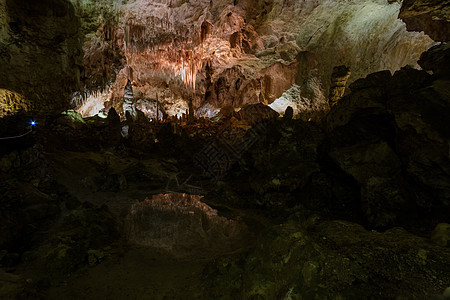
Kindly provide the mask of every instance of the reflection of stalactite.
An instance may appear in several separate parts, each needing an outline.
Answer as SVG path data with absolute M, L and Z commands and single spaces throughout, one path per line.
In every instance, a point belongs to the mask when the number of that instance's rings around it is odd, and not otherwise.
M 117 48 L 121 41 L 118 31 L 118 16 L 117 11 L 120 4 L 116 1 L 109 0 L 89 1 L 77 1 L 74 2 L 77 13 L 81 18 L 84 25 L 85 21 L 88 26 L 83 25 L 80 31 L 84 38 L 83 53 L 84 51 L 83 62 L 83 71 L 80 75 L 82 81 L 84 85 L 84 91 L 80 93 L 80 97 L 84 100 L 96 91 L 102 92 L 106 90 L 108 85 L 115 80 L 116 73 L 123 65 L 121 49 Z M 91 26 L 95 26 L 93 31 Z

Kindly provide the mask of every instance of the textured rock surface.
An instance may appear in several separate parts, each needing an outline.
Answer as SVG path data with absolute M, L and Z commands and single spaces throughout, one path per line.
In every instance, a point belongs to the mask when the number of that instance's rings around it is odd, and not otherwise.
M 450 74 L 449 68 L 447 67 L 450 63 L 449 59 L 450 59 L 450 44 L 442 44 L 434 46 L 427 51 L 422 54 L 418 62 L 421 67 L 425 70 L 434 72 L 433 74 L 443 78 L 448 78 Z
M 372 74 L 364 80 L 359 80 L 350 86 L 352 93 L 343 100 L 341 106 L 332 111 L 328 117 L 328 125 L 334 128 L 332 132 L 334 136 L 334 150 L 330 153 L 347 173 L 351 174 L 362 186 L 366 186 L 362 194 L 363 201 L 369 205 L 377 205 L 370 199 L 387 199 L 392 204 L 397 202 L 397 209 L 406 212 L 407 198 L 423 209 L 431 204 L 423 194 L 419 197 L 407 194 L 408 186 L 422 184 L 434 191 L 427 197 L 432 197 L 435 205 L 449 208 L 449 161 L 448 126 L 445 115 L 450 113 L 448 83 L 445 73 L 435 69 L 433 77 L 426 72 L 407 68 L 396 72 L 390 80 L 387 73 Z M 355 158 L 359 157 L 353 149 L 347 159 L 344 153 L 346 147 L 361 147 L 356 145 L 362 145 L 367 154 L 362 156 L 366 162 L 362 165 Z M 446 46 L 442 45 L 431 49 L 424 54 L 424 67 L 427 56 L 448 57 Z M 406 182 L 401 182 L 396 174 L 400 174 L 405 171 L 414 178 L 412 182 L 405 176 Z M 389 168 L 384 170 L 369 164 L 366 173 L 364 165 L 369 161 Z M 411 202 L 409 216 L 414 215 L 414 206 Z M 429 173 L 434 164 L 442 167 Z M 397 178 L 393 181 L 386 182 L 387 178 Z M 382 143 L 386 151 L 380 151 Z M 376 193 L 368 191 L 375 188 Z M 375 177 L 386 178 L 380 180 Z M 434 64 L 430 69 L 436 68 Z M 362 123 L 360 118 L 365 118 Z M 375 145 L 379 145 L 370 150 Z
M 446 214 L 450 213 L 449 196 L 450 187 L 448 114 L 450 114 L 448 79 L 444 70 L 437 70 L 427 57 L 438 57 L 445 62 L 448 53 L 446 44 L 431 49 L 423 55 L 423 65 L 435 69 L 434 75 L 408 67 L 403 68 L 392 75 L 389 71 L 376 72 L 354 82 L 349 87 L 350 92 L 332 108 L 322 123 L 324 131 L 318 126 L 298 120 L 279 120 L 267 124 L 257 137 L 257 141 L 228 178 L 234 185 L 219 186 L 215 196 L 236 204 L 239 193 L 245 193 L 241 200 L 244 205 L 252 204 L 283 213 L 305 208 L 321 211 L 329 208 L 332 215 L 344 209 L 346 215 L 362 218 L 367 225 L 377 228 L 386 228 L 397 225 L 415 227 L 415 220 L 423 218 L 432 223 L 434 219 L 445 221 Z
M 26 97 L 16 92 L 6 89 L 0 89 L 0 100 L 1 98 L 0 107 L 0 115 L 3 116 L 13 114 L 19 111 L 24 111 L 31 110 L 32 107 Z
M 71 93 L 78 87 L 81 50 L 78 33 L 79 27 L 79 22 L 71 2 L 64 0 L 47 0 L 42 2 L 2 0 L 0 4 L 0 20 L 1 24 L 0 39 L 0 88 L 8 90 L 8 93 L 16 93 L 28 100 L 8 105 L 8 98 L 1 92 L 0 103 L 2 107 L 2 115 L 14 113 L 20 110 L 33 111 L 39 111 L 44 113 L 61 111 L 69 106 Z
M 131 78 L 138 98 L 153 100 L 159 99 L 166 112 L 179 115 L 187 106 L 187 99 L 193 98 L 194 109 L 213 106 L 212 112 L 229 105 L 240 107 L 246 104 L 262 103 L 269 104 L 279 97 L 295 82 L 299 87 L 304 102 L 316 106 L 328 92 L 333 67 L 344 64 L 352 69 L 351 81 L 375 71 L 386 69 L 394 71 L 407 64 L 415 64 L 419 56 L 432 41 L 424 34 L 407 32 L 405 26 L 397 17 L 401 5 L 380 0 L 354 0 L 341 3 L 326 0 L 314 1 L 231 1 L 226 0 L 214 1 L 199 0 L 191 1 L 150 2 L 145 0 L 131 1 L 124 5 L 113 1 L 119 18 L 117 24 L 105 22 L 109 27 L 110 38 L 105 37 L 103 24 L 96 32 L 101 45 L 109 45 L 105 49 L 110 63 L 105 65 L 104 72 L 109 75 L 111 65 L 116 65 L 117 78 L 110 86 L 107 108 L 112 105 L 121 114 L 121 99 L 127 78 Z M 120 63 L 110 52 L 110 48 L 121 50 L 126 59 L 124 67 L 120 70 Z M 85 45 L 85 57 L 95 57 L 100 48 Z M 315 57 L 316 63 L 306 63 L 300 53 L 309 53 Z
M 248 238 L 248 233 L 243 223 L 238 221 L 219 216 L 217 211 L 200 201 L 202 196 L 183 194 L 160 194 L 133 205 L 127 218 L 126 225 L 127 238 L 133 243 L 163 249 L 177 256 L 189 256 L 197 254 L 223 253 L 234 250 Z
M 2 0 L 1 59 L 6 71 L 2 73 L 2 87 L 28 100 L 7 111 L 40 109 L 57 110 L 68 106 L 67 97 L 76 85 L 80 76 L 86 90 L 79 91 L 75 104 L 80 107 L 84 102 L 84 91 L 89 96 L 90 108 L 81 108 L 85 116 L 95 114 L 104 107 L 108 109 L 112 106 L 121 113 L 123 89 L 128 78 L 132 79 L 138 99 L 161 100 L 162 107 L 170 114 L 180 114 L 187 106 L 187 99 L 192 96 L 196 110 L 206 105 L 213 106 L 212 112 L 228 105 L 239 107 L 249 103 L 271 103 L 290 87 L 295 76 L 303 98 L 314 105 L 329 88 L 329 79 L 334 66 L 344 64 L 352 69 L 351 81 L 375 71 L 386 69 L 393 71 L 407 64 L 414 64 L 420 54 L 432 40 L 420 33 L 406 32 L 404 24 L 396 18 L 400 7 L 398 3 L 388 3 L 383 0 L 355 0 L 338 5 L 332 1 L 265 1 L 255 5 L 250 1 L 216 1 L 162 2 L 134 1 L 124 4 L 120 1 L 106 0 L 101 2 L 73 1 L 77 9 L 77 17 L 71 4 L 64 0 L 48 0 L 38 6 L 29 2 L 17 3 L 13 1 Z M 304 64 L 298 54 L 307 51 L 311 52 L 321 64 Z M 79 43 L 84 40 L 84 62 Z M 107 91 L 102 97 L 90 91 Z
M 414 299 L 431 299 L 441 294 L 450 278 L 447 270 L 450 266 L 450 253 L 448 249 L 431 244 L 424 239 L 415 236 L 400 228 L 394 228 L 382 233 L 368 231 L 356 224 L 342 221 L 321 221 L 313 216 L 305 221 L 294 218 L 289 222 L 273 227 L 262 233 L 258 241 L 256 249 L 244 258 L 233 259 L 225 258 L 210 265 L 205 274 L 205 292 L 210 298 L 221 299 L 241 298 L 250 299 L 366 299 L 374 298 L 395 299 L 403 298 Z
M 102 299 L 106 298 L 199 299 L 426 299 L 440 296 L 449 283 L 450 150 L 448 47 L 444 44 L 435 46 L 421 56 L 422 71 L 408 66 L 394 72 L 398 63 L 415 62 L 418 51 L 430 41 L 422 34 L 408 33 L 395 17 L 400 4 L 381 1 L 195 1 L 115 1 L 123 19 L 94 21 L 96 7 L 80 30 L 95 35 L 86 40 L 88 69 L 83 75 L 99 91 L 107 81 L 116 80 L 100 97 L 106 103 L 86 105 L 86 111 L 120 106 L 128 76 L 133 85 L 133 100 L 152 117 L 155 109 L 174 114 L 190 109 L 189 100 L 205 115 L 218 111 L 218 105 L 224 105 L 214 121 L 158 123 L 148 121 L 141 112 L 123 122 L 114 108 L 106 115 L 84 118 L 73 110 L 45 120 L 24 139 L 0 142 L 0 298 L 33 299 Z M 344 96 L 319 123 L 308 122 L 329 109 L 324 96 L 334 66 L 346 63 L 360 76 L 371 70 L 387 69 L 351 82 Z M 23 132 L 24 119 L 19 115 L 0 119 L 0 137 Z M 28 106 L 26 95 L 3 89 L 9 110 Z M 192 161 L 200 153 L 210 160 L 209 169 L 218 168 L 222 175 L 212 180 Z M 129 64 L 124 69 L 115 53 L 109 51 L 121 49 Z M 201 67 L 197 58 L 205 55 L 208 59 Z M 108 54 L 106 61 L 97 60 L 102 52 Z M 277 113 L 262 104 L 271 102 Z M 292 118 L 295 110 L 303 120 Z M 185 191 L 206 196 L 189 196 Z M 231 106 L 243 106 L 239 112 Z
M 406 0 L 403 1 L 399 16 L 406 24 L 408 30 L 415 31 L 423 31 L 436 41 L 450 41 L 450 2 L 447 0 Z
M 331 77 L 331 84 L 329 94 L 328 96 L 330 107 L 336 104 L 343 96 L 345 92 L 345 88 L 347 83 L 347 81 L 351 74 L 350 70 L 345 66 L 339 66 L 334 68 Z
M 431 241 L 436 244 L 445 247 L 449 247 L 450 245 L 450 224 L 445 223 L 441 223 L 436 226 L 436 227 L 433 231 L 433 232 L 431 236 Z

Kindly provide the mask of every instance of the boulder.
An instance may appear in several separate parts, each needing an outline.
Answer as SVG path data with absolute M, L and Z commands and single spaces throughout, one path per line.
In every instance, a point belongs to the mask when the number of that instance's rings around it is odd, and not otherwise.
M 386 86 L 391 77 L 391 72 L 387 70 L 371 74 L 363 79 L 358 79 L 349 86 L 350 93 L 341 100 L 338 105 L 335 105 L 330 113 L 326 116 L 325 121 L 328 131 L 340 126 L 350 123 L 349 122 L 355 112 L 368 111 L 373 114 L 383 114 L 386 110 L 385 108 L 387 99 Z
M 435 76 L 442 78 L 449 78 L 450 72 L 448 67 L 450 64 L 450 44 L 444 44 L 436 45 L 432 47 L 427 51 L 422 54 L 418 63 L 423 69 L 428 71 L 432 71 Z

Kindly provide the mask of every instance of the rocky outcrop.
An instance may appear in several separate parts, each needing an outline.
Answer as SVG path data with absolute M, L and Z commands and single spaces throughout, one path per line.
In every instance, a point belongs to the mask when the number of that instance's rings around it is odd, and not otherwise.
M 266 208 L 272 212 L 282 212 L 305 204 L 320 205 L 324 204 L 316 201 L 316 197 L 320 197 L 324 194 L 317 189 L 326 176 L 320 172 L 317 149 L 324 137 L 320 128 L 316 125 L 298 120 L 286 120 L 280 121 L 274 120 L 263 123 L 258 123 L 246 133 L 244 139 L 253 141 L 247 153 L 240 153 L 238 170 L 232 168 L 225 178 L 225 183 L 205 198 L 226 203 L 231 203 L 236 206 L 257 206 Z M 236 195 L 247 195 L 240 200 L 236 200 Z M 311 181 L 318 184 L 314 186 L 310 186 Z M 301 197 L 297 192 L 304 193 Z
M 260 103 L 256 104 L 252 104 L 246 105 L 239 111 L 237 116 L 248 124 L 252 125 L 264 121 L 276 119 L 280 115 L 271 108 Z
M 431 236 L 431 241 L 436 244 L 445 247 L 450 247 L 450 224 L 444 223 L 439 223 L 433 231 L 432 235 Z
M 330 129 L 332 149 L 329 153 L 332 158 L 346 173 L 351 175 L 361 186 L 362 208 L 370 224 L 381 226 L 396 223 L 391 217 L 407 219 L 432 207 L 448 210 L 450 186 L 448 184 L 450 177 L 448 162 L 448 131 L 444 115 L 449 113 L 448 83 L 445 79 L 431 76 L 423 71 L 405 68 L 395 73 L 391 80 L 388 73 L 378 73 L 356 82 L 350 86 L 352 93 L 343 99 L 341 104 L 330 112 L 327 122 Z M 440 165 L 438 170 L 431 165 Z
M 404 0 L 399 15 L 399 16 L 406 24 L 409 31 L 423 31 L 435 41 L 450 41 L 450 1 L 432 0 Z
M 447 45 L 440 45 L 423 54 L 422 66 L 434 70 L 435 75 L 431 76 L 424 71 L 406 68 L 396 72 L 391 79 L 389 73 L 378 73 L 370 75 L 364 80 L 359 80 L 349 86 L 352 93 L 342 100 L 342 105 L 338 105 L 330 113 L 327 120 L 331 136 L 331 150 L 330 155 L 343 170 L 357 180 L 361 186 L 363 209 L 371 224 L 391 224 L 390 217 L 403 215 L 405 220 L 424 210 L 429 210 L 433 205 L 437 209 L 449 210 L 450 173 L 448 151 L 449 128 L 446 116 L 450 111 L 450 98 L 448 92 L 448 80 L 433 64 L 427 65 L 427 57 L 440 57 L 448 60 Z M 433 165 L 440 166 L 437 170 Z
M 450 63 L 450 44 L 446 44 L 442 45 L 438 45 L 434 46 L 427 51 L 422 54 L 418 63 L 424 70 L 431 71 L 433 75 L 448 79 L 450 75 L 450 71 L 448 67 L 447 67 Z
M 345 66 L 338 66 L 333 69 L 333 72 L 331 76 L 331 84 L 328 98 L 330 106 L 331 107 L 335 105 L 343 96 L 344 94 L 347 81 L 351 74 L 350 70 Z
M 374 0 L 356 0 L 339 3 L 327 0 L 312 1 L 233 1 L 223 0 L 210 2 L 204 0 L 151 2 L 140 0 L 122 4 L 118 1 L 109 1 L 117 14 L 114 22 L 104 21 L 105 26 L 99 28 L 90 45 L 85 44 L 85 57 L 92 63 L 94 74 L 97 64 L 111 81 L 108 98 L 109 104 L 118 110 L 122 105 L 122 89 L 129 77 L 132 81 L 134 89 L 142 99 L 156 99 L 156 94 L 160 95 L 161 104 L 169 115 L 179 114 L 188 107 L 187 99 L 192 97 L 194 110 L 207 106 L 213 106 L 211 112 L 230 105 L 239 108 L 245 105 L 258 103 L 271 104 L 295 83 L 300 87 L 303 106 L 312 106 L 302 119 L 318 119 L 317 107 L 323 106 L 323 95 L 328 94 L 333 66 L 346 65 L 353 70 L 349 82 L 373 72 L 385 69 L 394 71 L 407 64 L 415 64 L 419 56 L 432 41 L 424 34 L 407 32 L 403 23 L 397 19 L 400 4 Z M 317 59 L 315 64 L 307 64 L 299 53 L 309 53 Z M 120 55 L 126 58 L 126 65 L 120 66 Z M 105 101 L 100 98 L 91 97 L 93 101 Z M 117 76 L 110 71 L 114 64 Z M 96 90 L 99 85 L 86 85 Z M 102 51 L 104 59 L 98 60 Z M 119 56 L 114 51 L 122 51 Z
M 246 225 L 237 220 L 228 219 L 217 214 L 218 212 L 200 201 L 203 196 L 171 193 L 155 195 L 151 198 L 133 205 L 126 219 L 126 230 L 127 238 L 133 243 L 163 249 L 177 256 L 190 256 L 196 254 L 206 255 L 213 253 L 225 253 L 239 247 L 245 239 L 249 238 Z
M 365 299 L 372 298 L 395 299 L 401 298 L 416 299 L 432 299 L 442 294 L 450 278 L 447 270 L 450 266 L 450 254 L 449 249 L 430 244 L 427 240 L 413 235 L 401 228 L 393 228 L 383 233 L 366 230 L 359 225 L 343 221 L 323 221 L 315 215 L 307 219 L 296 215 L 287 222 L 262 232 L 255 249 L 246 256 L 235 258 L 223 258 L 209 265 L 204 274 L 205 292 L 210 298 L 221 299 L 326 299 L 330 298 L 341 299 Z
M 71 2 L 64 0 L 46 0 L 42 2 L 2 0 L 0 4 L 0 20 L 2 29 L 0 33 L 0 64 L 2 68 L 0 75 L 0 88 L 5 89 L 10 93 L 20 94 L 26 100 L 12 104 L 8 102 L 11 97 L 0 97 L 0 104 L 2 108 L 1 116 L 15 113 L 21 110 L 47 113 L 61 111 L 69 106 L 71 93 L 76 89 L 79 82 L 81 60 L 81 48 L 78 33 L 80 25 Z

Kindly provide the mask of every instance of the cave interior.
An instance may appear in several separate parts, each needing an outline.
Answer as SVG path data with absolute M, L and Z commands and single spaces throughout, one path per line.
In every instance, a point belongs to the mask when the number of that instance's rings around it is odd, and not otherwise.
M 234 299 L 450 299 L 450 45 L 450 0 L 0 0 L 0 299 Z

